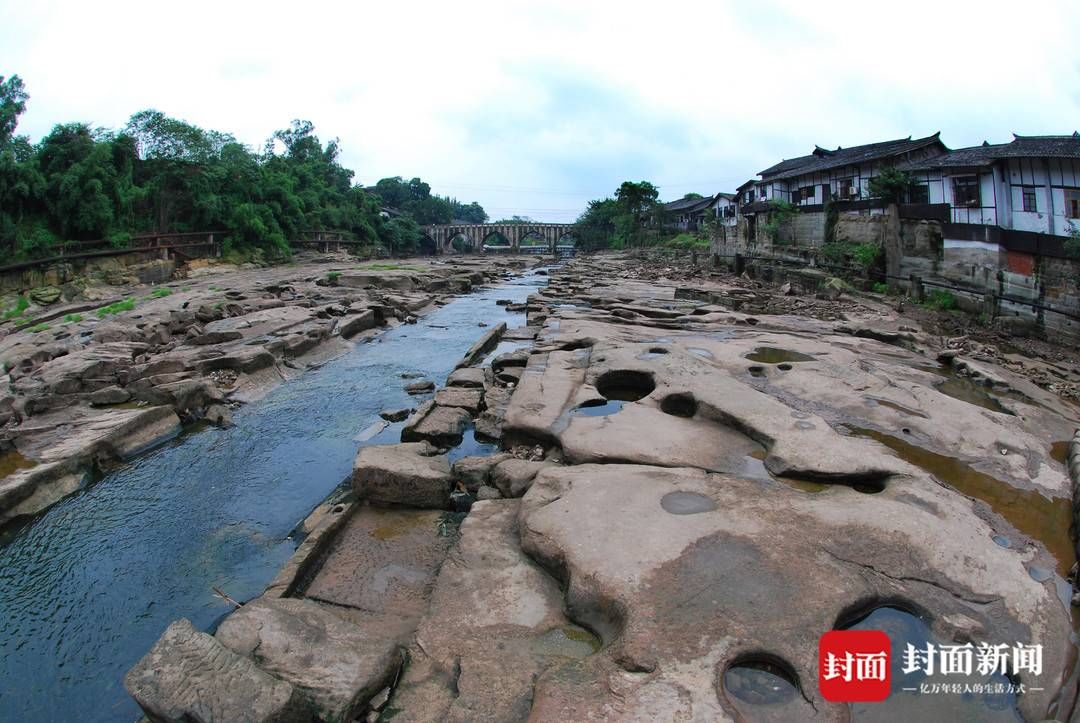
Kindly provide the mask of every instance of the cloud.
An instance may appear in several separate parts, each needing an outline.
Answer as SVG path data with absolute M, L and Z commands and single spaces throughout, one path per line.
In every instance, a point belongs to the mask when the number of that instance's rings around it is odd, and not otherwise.
M 20 73 L 32 96 L 20 130 L 38 139 L 57 122 L 80 120 L 118 128 L 137 110 L 153 107 L 202 126 L 227 131 L 254 147 L 294 118 L 311 119 L 322 138 L 341 138 L 344 162 L 366 183 L 387 175 L 422 176 L 439 192 L 481 201 L 495 217 L 519 213 L 552 220 L 572 220 L 588 199 L 611 193 L 623 179 L 651 179 L 670 197 L 730 189 L 781 158 L 807 154 L 815 144 L 832 147 L 939 131 L 952 147 L 1008 139 L 1010 133 L 1072 132 L 1080 113 L 1080 51 L 1074 41 L 1080 10 L 1067 0 L 1052 0 L 1025 14 L 1010 2 L 946 3 L 912 0 L 901 7 L 846 0 L 825 4 L 772 0 L 668 4 L 513 0 L 452 3 L 226 3 L 197 0 L 184 4 L 0 0 L 0 44 L 5 50 L 0 74 Z

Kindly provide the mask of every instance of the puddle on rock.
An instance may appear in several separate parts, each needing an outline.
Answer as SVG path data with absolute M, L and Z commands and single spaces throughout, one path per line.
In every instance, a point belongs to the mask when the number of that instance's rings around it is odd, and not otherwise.
M 935 453 L 876 430 L 861 428 L 850 428 L 854 435 L 873 439 L 887 446 L 902 459 L 924 470 L 965 495 L 983 501 L 1021 532 L 1043 544 L 1057 562 L 1057 571 L 1065 577 L 1076 558 L 1070 539 L 1071 503 L 1063 498 L 1051 499 L 1035 490 L 1022 490 L 992 476 L 976 470 L 963 461 Z
M 1068 449 L 1069 448 L 1070 440 L 1063 440 L 1052 443 L 1050 450 L 1050 457 L 1057 462 L 1063 465 L 1063 466 L 1067 464 Z
M 742 462 L 742 467 L 732 472 L 732 473 L 745 479 L 756 479 L 768 482 L 778 482 L 802 492 L 813 494 L 821 492 L 827 489 L 829 485 L 822 483 L 772 475 L 763 464 L 767 454 L 764 449 L 758 449 L 745 456 Z
M 23 455 L 16 450 L 10 450 L 0 455 L 0 480 L 19 471 L 33 468 L 37 466 L 38 462 Z
M 723 683 L 725 690 L 738 701 L 753 706 L 763 706 L 780 705 L 794 701 L 800 694 L 793 675 L 776 663 L 763 660 L 746 660 L 732 665 L 724 672 Z
M 983 387 L 976 385 L 969 380 L 959 377 L 952 377 L 934 386 L 936 390 L 955 399 L 969 403 L 992 411 L 1010 415 L 1015 414 L 1005 407 Z
M 926 650 L 928 645 L 939 646 L 943 643 L 934 637 L 928 623 L 919 617 L 899 608 L 884 606 L 875 609 L 843 630 L 880 630 L 887 634 L 891 642 L 890 672 L 891 694 L 885 701 L 874 703 L 851 703 L 852 720 L 944 720 L 967 721 L 1023 721 L 1017 709 L 1017 695 L 1008 693 L 952 693 L 924 694 L 919 691 L 920 685 L 944 684 L 986 688 L 1000 684 L 1007 690 L 1011 681 L 1001 673 L 979 675 L 974 669 L 970 676 L 959 673 L 927 675 L 922 668 L 904 674 L 904 654 L 909 643 L 917 650 Z
M 464 433 L 462 442 L 447 452 L 447 458 L 450 463 L 467 456 L 487 456 L 496 453 L 499 449 L 498 443 L 477 438 L 475 427 L 471 425 Z
M 705 359 L 713 359 L 714 355 L 708 350 L 703 348 L 695 347 L 687 347 L 687 349 L 690 353 Z
M 600 639 L 585 629 L 574 626 L 563 626 L 565 627 L 552 628 L 533 640 L 531 646 L 534 653 L 544 656 L 555 656 L 573 659 L 582 659 L 598 651 L 602 646 Z
M 748 354 L 745 358 L 752 361 L 770 364 L 778 364 L 784 362 L 795 362 L 814 361 L 815 357 L 790 350 L 774 347 L 763 346 L 755 348 L 752 353 Z
M 613 399 L 609 400 L 590 400 L 585 402 L 571 410 L 571 416 L 584 416 L 593 417 L 608 416 L 616 413 L 621 410 L 625 402 L 618 399 Z
M 664 495 L 661 500 L 661 507 L 669 513 L 677 515 L 689 515 L 713 511 L 717 509 L 716 503 L 710 498 L 700 493 L 683 491 L 674 491 Z

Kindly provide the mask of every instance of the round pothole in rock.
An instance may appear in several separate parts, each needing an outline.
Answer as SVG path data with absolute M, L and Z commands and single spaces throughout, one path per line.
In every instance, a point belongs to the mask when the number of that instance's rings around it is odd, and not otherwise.
M 782 371 L 789 371 L 793 368 L 791 364 L 787 363 L 783 363 L 778 365 L 778 369 Z
M 748 372 L 755 377 L 765 377 L 765 368 L 761 366 L 752 366 L 748 368 Z
M 746 358 L 753 361 L 770 364 L 777 364 L 785 362 L 796 362 L 813 361 L 815 357 L 795 351 L 780 348 L 763 346 L 755 348 Z
M 750 659 L 735 663 L 726 670 L 723 677 L 724 689 L 739 701 L 753 705 L 775 705 L 790 702 L 798 695 L 798 687 L 795 676 L 785 666 L 773 661 L 761 659 Z
M 589 400 L 574 408 L 571 412 L 571 416 L 586 416 L 593 417 L 608 416 L 616 413 L 621 410 L 625 402 L 618 400 L 610 400 L 596 399 L 594 400 Z
M 795 423 L 795 425 L 798 429 L 807 430 L 815 429 L 815 425 L 811 422 L 803 420 Z
M 662 400 L 660 405 L 661 411 L 669 415 L 689 418 L 695 416 L 698 406 L 695 397 L 689 393 L 678 393 L 669 395 Z
M 707 359 L 713 359 L 714 356 L 709 350 L 697 347 L 688 347 L 688 351 L 696 356 Z
M 655 388 L 655 383 L 651 375 L 643 372 L 628 370 L 617 370 L 605 373 L 598 378 L 595 384 L 598 391 L 605 399 L 630 402 L 637 401 L 649 395 Z
M 1048 580 L 1052 577 L 1052 572 L 1048 569 L 1036 566 L 1033 566 L 1028 569 L 1029 576 L 1037 582 L 1044 582 Z
M 675 491 L 664 495 L 661 501 L 661 507 L 669 513 L 677 515 L 684 515 L 697 514 L 717 510 L 717 504 L 710 498 L 697 492 Z
M 992 536 L 993 542 L 1001 547 L 1006 548 L 1011 548 L 1011 542 L 1007 536 L 996 534 Z

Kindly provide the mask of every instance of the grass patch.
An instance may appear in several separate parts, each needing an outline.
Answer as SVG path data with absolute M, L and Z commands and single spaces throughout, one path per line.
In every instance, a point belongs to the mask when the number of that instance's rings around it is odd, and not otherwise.
M 35 325 L 27 330 L 31 333 L 35 333 L 45 331 L 51 328 L 49 324 L 44 322 Z
M 20 295 L 17 299 L 15 307 L 4 312 L 3 317 L 4 320 L 8 320 L 22 316 L 29 307 L 30 303 L 27 297 Z
M 131 298 L 127 298 L 123 300 L 98 309 L 95 314 L 102 319 L 108 316 L 118 314 L 122 312 L 134 310 L 135 306 L 135 300 Z
M 375 263 L 369 264 L 360 267 L 364 270 L 389 271 L 392 270 L 423 271 L 423 269 L 414 265 L 389 263 Z
M 949 311 L 957 308 L 957 302 L 956 298 L 951 292 L 942 290 L 935 290 L 928 293 L 925 299 L 922 303 L 923 307 L 944 311 Z
M 172 294 L 172 290 L 166 287 L 158 287 L 153 289 L 151 293 L 151 297 L 156 298 L 162 298 L 170 296 Z
M 64 318 L 65 323 L 74 323 L 81 322 L 84 318 L 82 314 L 75 313 L 71 314 L 67 314 Z
M 705 250 L 710 248 L 710 240 L 688 233 L 683 233 L 659 243 L 660 247 L 688 250 Z
M 889 287 L 887 283 L 881 282 L 875 282 L 872 287 L 872 292 L 880 294 L 889 294 Z
M 331 271 L 326 274 L 327 280 L 332 283 L 337 281 L 341 276 L 341 272 Z

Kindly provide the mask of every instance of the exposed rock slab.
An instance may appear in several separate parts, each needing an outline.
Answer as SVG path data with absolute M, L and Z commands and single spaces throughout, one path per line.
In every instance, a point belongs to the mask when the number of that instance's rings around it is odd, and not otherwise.
M 293 686 L 258 669 L 252 661 L 231 651 L 209 635 L 196 631 L 188 620 L 182 619 L 171 624 L 154 646 L 125 676 L 125 687 L 152 721 L 171 723 L 230 723 L 236 721 L 271 723 L 298 723 L 312 720 L 301 697 Z
M 375 445 L 364 447 L 359 451 L 354 464 L 352 479 L 353 489 L 360 498 L 383 504 L 401 504 L 413 507 L 426 507 L 443 509 L 448 506 L 451 487 L 450 465 L 445 456 L 435 455 L 435 450 L 424 441 L 391 445 Z
M 329 722 L 352 721 L 372 696 L 391 682 L 401 662 L 395 641 L 384 637 L 369 637 L 357 626 L 342 619 L 325 607 L 309 600 L 281 598 L 259 598 L 238 609 L 221 624 L 215 636 L 225 647 L 256 662 L 259 668 L 290 684 L 309 699 L 315 718 Z

